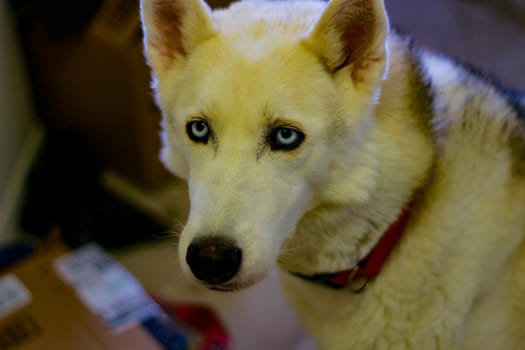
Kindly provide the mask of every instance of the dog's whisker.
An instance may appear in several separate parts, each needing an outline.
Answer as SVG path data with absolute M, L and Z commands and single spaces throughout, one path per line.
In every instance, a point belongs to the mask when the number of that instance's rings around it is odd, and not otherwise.
M 298 245 L 291 247 L 287 246 L 280 249 L 280 255 L 286 255 L 291 254 L 295 252 L 300 250 L 302 247 Z
M 179 220 L 176 220 L 172 228 L 173 230 L 177 230 L 178 232 L 182 232 L 183 228 L 184 230 L 185 225 L 186 224 Z
M 163 230 L 165 231 L 160 231 L 152 234 L 152 237 L 156 239 L 165 239 L 170 237 L 173 235 L 173 231 L 169 230 Z

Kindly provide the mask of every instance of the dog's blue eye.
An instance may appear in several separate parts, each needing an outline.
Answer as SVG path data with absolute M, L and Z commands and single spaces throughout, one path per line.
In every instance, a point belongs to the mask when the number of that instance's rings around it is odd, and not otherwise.
M 196 142 L 207 143 L 210 136 L 210 129 L 208 125 L 205 121 L 199 120 L 189 122 L 186 126 L 187 133 L 191 140 Z
M 272 150 L 291 150 L 297 148 L 301 144 L 304 139 L 305 135 L 301 132 L 293 128 L 287 127 L 280 127 L 273 130 L 270 135 L 269 142 Z

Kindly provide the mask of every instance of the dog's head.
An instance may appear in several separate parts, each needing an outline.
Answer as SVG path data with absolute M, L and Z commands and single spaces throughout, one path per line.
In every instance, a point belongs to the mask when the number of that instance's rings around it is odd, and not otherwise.
M 387 54 L 385 43 L 388 25 L 382 0 L 334 0 L 327 5 L 322 2 L 277 2 L 247 1 L 213 13 L 202 0 L 142 0 L 146 56 L 153 70 L 153 84 L 164 119 L 162 158 L 168 168 L 188 182 L 191 206 L 188 222 L 181 235 L 179 249 L 183 271 L 211 288 L 223 290 L 238 289 L 260 280 L 278 257 L 285 242 L 293 236 L 297 224 L 309 209 L 321 204 L 365 201 L 374 182 L 373 147 L 368 143 L 373 123 L 372 112 L 386 68 Z

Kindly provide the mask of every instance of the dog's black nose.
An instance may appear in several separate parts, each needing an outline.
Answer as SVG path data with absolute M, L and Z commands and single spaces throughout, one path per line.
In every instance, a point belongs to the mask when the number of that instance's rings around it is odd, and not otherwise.
M 194 240 L 187 249 L 186 257 L 186 261 L 195 277 L 204 282 L 211 284 L 220 284 L 228 281 L 236 275 L 240 268 L 242 260 L 242 250 L 230 241 L 216 237 L 205 237 Z

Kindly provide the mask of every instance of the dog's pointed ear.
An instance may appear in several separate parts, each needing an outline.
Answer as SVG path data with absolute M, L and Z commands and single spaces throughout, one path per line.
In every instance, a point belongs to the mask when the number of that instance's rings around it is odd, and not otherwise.
M 154 70 L 161 70 L 167 68 L 175 61 L 188 55 L 201 43 L 215 34 L 216 30 L 211 17 L 211 10 L 203 0 L 141 0 L 141 15 L 143 27 L 145 54 L 150 64 Z
M 389 27 L 383 0 L 331 0 L 305 40 L 306 47 L 317 55 L 322 60 L 329 72 L 334 73 L 344 70 L 348 72 L 356 83 L 362 82 L 370 76 L 383 75 L 387 59 L 386 39 Z

